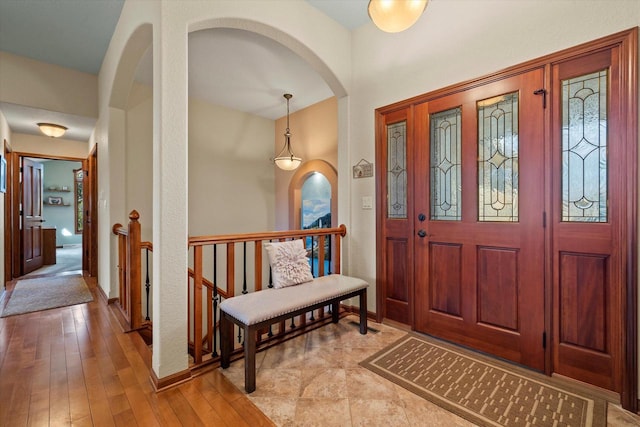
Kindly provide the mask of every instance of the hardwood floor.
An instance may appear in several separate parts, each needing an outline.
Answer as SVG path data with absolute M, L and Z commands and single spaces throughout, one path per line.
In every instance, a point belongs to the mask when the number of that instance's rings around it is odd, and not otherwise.
M 94 302 L 4 318 L 0 318 L 0 426 L 62 426 L 66 425 L 95 426 L 177 426 L 181 425 L 250 426 L 270 426 L 274 425 L 251 401 L 216 370 L 205 373 L 188 382 L 156 394 L 150 382 L 150 352 L 138 334 L 124 334 L 109 309 L 97 295 L 95 280 L 85 278 L 93 294 Z

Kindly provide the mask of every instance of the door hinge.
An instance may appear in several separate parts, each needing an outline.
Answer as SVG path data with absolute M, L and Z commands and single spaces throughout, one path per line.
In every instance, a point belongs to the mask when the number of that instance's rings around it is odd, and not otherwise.
M 546 349 L 546 332 L 547 331 L 543 332 L 542 337 L 542 345 L 543 349 Z
M 546 228 L 546 212 L 543 212 L 542 219 L 542 224 L 543 228 Z
M 546 109 L 546 99 L 547 91 L 544 89 L 538 89 L 533 92 L 534 95 L 542 95 L 543 97 L 543 109 Z

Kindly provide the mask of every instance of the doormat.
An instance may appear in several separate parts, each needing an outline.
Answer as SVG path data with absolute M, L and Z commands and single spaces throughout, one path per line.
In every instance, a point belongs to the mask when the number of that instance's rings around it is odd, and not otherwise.
M 408 335 L 363 361 L 360 365 L 425 399 L 480 426 L 563 426 L 606 427 L 606 402 L 603 398 L 567 385 L 553 378 L 430 338 L 415 334 Z
M 0 317 L 4 317 L 37 311 L 89 302 L 93 300 L 91 293 L 84 280 L 81 276 L 59 276 L 53 277 L 19 280 L 15 286 L 3 311 Z

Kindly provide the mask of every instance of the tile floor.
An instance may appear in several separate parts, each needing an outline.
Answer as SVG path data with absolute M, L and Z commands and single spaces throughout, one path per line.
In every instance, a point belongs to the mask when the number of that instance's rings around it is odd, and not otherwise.
M 371 331 L 365 336 L 359 335 L 355 315 L 341 319 L 338 324 L 331 324 L 257 354 L 257 389 L 249 396 L 250 400 L 278 426 L 429 426 L 438 427 L 473 426 L 473 424 L 421 398 L 359 366 L 359 362 L 403 336 L 406 332 L 389 326 L 370 322 L 369 326 L 380 332 Z M 640 418 L 609 403 L 608 412 L 608 426 L 615 427 L 640 426 Z M 230 368 L 222 371 L 240 390 L 244 390 L 244 366 L 242 360 L 232 363 Z

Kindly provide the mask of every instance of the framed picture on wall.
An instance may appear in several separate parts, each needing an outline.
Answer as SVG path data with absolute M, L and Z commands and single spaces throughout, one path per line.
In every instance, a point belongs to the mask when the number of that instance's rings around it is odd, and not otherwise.
M 5 156 L 1 156 L 0 159 L 0 192 L 4 193 L 6 192 L 7 184 L 7 164 Z
M 63 204 L 63 200 L 62 197 L 54 197 L 50 196 L 49 198 L 48 196 L 48 204 L 51 205 L 61 205 Z

